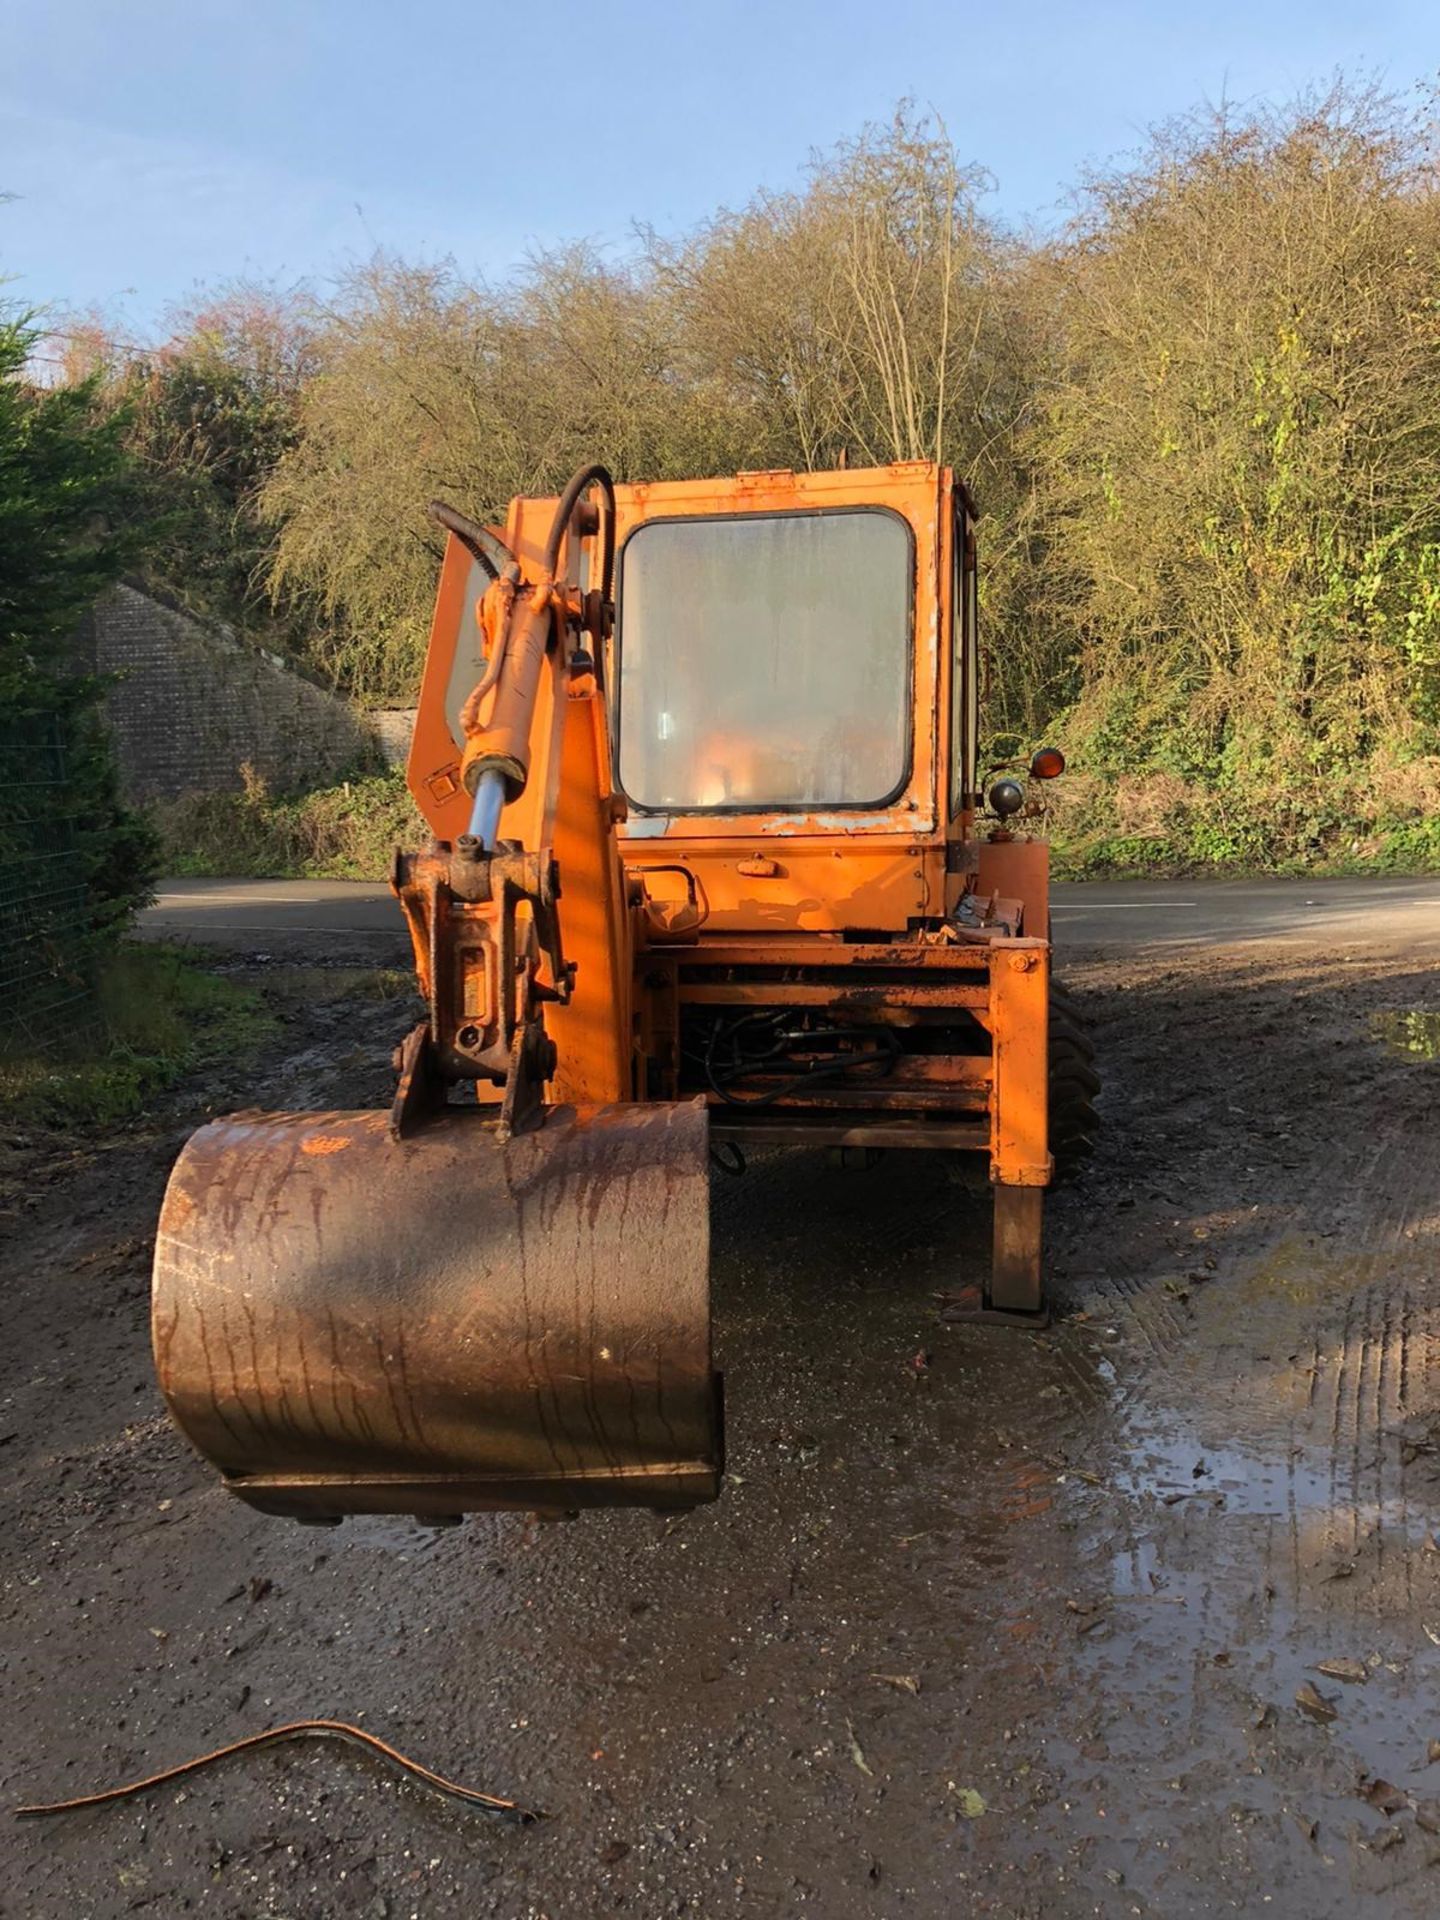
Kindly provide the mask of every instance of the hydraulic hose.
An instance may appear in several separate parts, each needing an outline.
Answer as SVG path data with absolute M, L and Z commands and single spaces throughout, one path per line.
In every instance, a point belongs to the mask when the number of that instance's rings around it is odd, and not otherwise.
M 543 565 L 547 576 L 553 581 L 559 562 L 560 548 L 577 504 L 590 485 L 598 485 L 606 495 L 607 514 L 604 525 L 604 543 L 602 549 L 600 591 L 606 601 L 610 600 L 613 581 L 616 505 L 613 479 L 605 465 L 594 463 L 577 470 L 568 482 L 560 497 L 545 549 Z
M 498 579 L 504 567 L 514 562 L 514 557 L 494 535 L 478 523 L 439 499 L 430 501 L 427 511 L 430 518 L 456 536 L 491 581 Z
M 615 499 L 613 480 L 604 465 L 590 464 L 574 473 L 560 496 L 543 553 L 539 581 L 504 610 L 497 642 L 478 688 L 468 698 L 461 718 L 468 738 L 462 765 L 466 787 L 474 783 L 470 831 L 487 851 L 495 845 L 502 807 L 523 793 L 529 773 L 531 728 L 539 679 L 551 632 L 552 609 L 564 603 L 555 586 L 561 551 L 581 497 L 591 485 L 605 492 L 600 592 L 608 602 L 613 578 Z M 517 579 L 519 568 L 510 562 L 488 593 L 502 592 Z M 487 725 L 477 727 L 480 696 L 494 691 Z M 452 523 L 453 515 L 442 522 L 462 536 Z

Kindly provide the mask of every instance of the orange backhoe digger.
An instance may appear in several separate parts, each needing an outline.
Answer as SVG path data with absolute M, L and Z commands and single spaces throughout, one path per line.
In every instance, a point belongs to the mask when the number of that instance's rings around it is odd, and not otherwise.
M 172 1172 L 157 1238 L 152 1319 L 158 1373 L 176 1421 L 237 1494 L 263 1510 L 321 1523 L 350 1513 L 401 1512 L 441 1521 L 471 1510 L 690 1505 L 716 1496 L 722 1472 L 722 1401 L 712 1364 L 708 1266 L 708 1167 L 761 1145 L 962 1151 L 986 1165 L 994 1196 L 993 1251 L 973 1260 L 975 1317 L 1043 1322 L 1042 1203 L 1057 1163 L 1086 1150 L 1098 1084 L 1081 1026 L 1051 986 L 1047 848 L 1006 825 L 1026 802 L 1024 779 L 1005 775 L 981 795 L 974 507 L 950 471 L 918 461 L 883 468 L 616 487 L 600 466 L 578 471 L 559 499 L 516 499 L 501 530 L 435 505 L 448 535 L 408 777 L 434 838 L 393 870 L 429 1015 L 402 1045 L 392 1110 L 235 1114 L 195 1133 Z M 1052 778 L 1064 757 L 1044 748 L 1027 772 Z

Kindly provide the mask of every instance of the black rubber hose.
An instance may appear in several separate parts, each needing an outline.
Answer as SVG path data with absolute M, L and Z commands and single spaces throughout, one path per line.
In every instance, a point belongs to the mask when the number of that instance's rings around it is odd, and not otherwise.
M 501 566 L 512 563 L 513 558 L 494 534 L 446 503 L 437 499 L 430 502 L 427 511 L 431 519 L 455 535 L 492 581 L 500 577 Z M 498 563 L 489 549 L 494 549 L 502 558 Z
M 802 1090 L 805 1086 L 874 1070 L 881 1077 L 894 1067 L 902 1048 L 889 1028 L 822 1027 L 788 1033 L 779 1030 L 787 1016 L 783 1011 L 745 1014 L 727 1025 L 720 1017 L 711 1024 L 703 1064 L 711 1089 L 726 1104 L 739 1107 L 764 1107 Z M 732 1091 L 732 1085 L 778 1064 L 793 1048 L 852 1038 L 870 1033 L 879 1044 L 869 1050 L 837 1054 L 830 1059 L 801 1064 L 793 1075 L 757 1095 L 742 1095 Z M 744 1035 L 770 1027 L 769 1045 L 751 1046 L 747 1052 Z M 723 1027 L 730 1050 L 730 1062 L 722 1065 L 714 1057 Z
M 576 506 L 584 492 L 592 485 L 598 485 L 605 492 L 608 512 L 605 524 L 601 563 L 600 593 L 607 604 L 612 596 L 616 505 L 613 479 L 606 467 L 597 463 L 578 469 L 568 482 L 559 500 L 544 554 L 544 567 L 553 579 L 558 567 L 560 548 Z

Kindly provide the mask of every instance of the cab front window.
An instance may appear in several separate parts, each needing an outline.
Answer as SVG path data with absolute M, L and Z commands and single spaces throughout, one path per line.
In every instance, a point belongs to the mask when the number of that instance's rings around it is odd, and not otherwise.
M 621 557 L 619 596 L 618 772 L 621 789 L 638 808 L 652 812 L 877 807 L 895 798 L 906 783 L 910 753 L 910 672 L 913 547 L 907 522 L 888 510 L 878 508 L 648 522 L 631 535 Z

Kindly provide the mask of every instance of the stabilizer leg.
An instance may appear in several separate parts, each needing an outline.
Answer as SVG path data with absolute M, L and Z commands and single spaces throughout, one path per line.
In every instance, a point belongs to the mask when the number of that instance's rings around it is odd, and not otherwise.
M 985 1303 L 988 1318 L 1010 1320 L 1031 1325 L 1048 1325 L 1049 1314 L 1043 1291 L 1042 1266 L 1044 1188 L 998 1184 L 994 1188 L 994 1219 L 991 1281 Z
M 948 1301 L 945 1316 L 949 1321 L 1020 1326 L 1041 1330 L 1049 1324 L 1049 1311 L 1043 1291 L 1042 1260 L 1044 1188 L 997 1184 L 993 1187 L 994 1213 L 992 1268 L 987 1285 L 968 1287 Z

